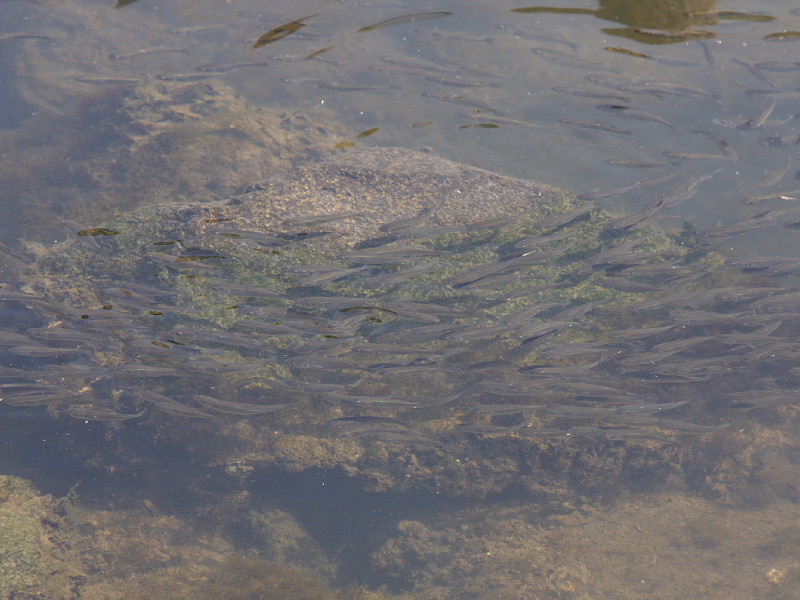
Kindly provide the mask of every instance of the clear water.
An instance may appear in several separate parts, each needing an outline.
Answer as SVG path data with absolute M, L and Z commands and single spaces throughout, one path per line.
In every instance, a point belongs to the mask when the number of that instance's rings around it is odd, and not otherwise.
M 61 4 L 7 3 L 0 41 L 0 216 L 0 240 L 19 253 L 23 239 L 48 246 L 141 205 L 204 193 L 203 199 L 223 198 L 257 182 L 250 167 L 224 180 L 195 184 L 199 173 L 156 166 L 163 157 L 204 154 L 174 138 L 156 147 L 137 141 L 179 123 L 204 122 L 200 104 L 169 112 L 175 98 L 144 97 L 143 86 L 194 80 L 227 87 L 251 107 L 302 114 L 328 132 L 322 146 L 394 146 L 428 150 L 452 160 L 592 196 L 677 172 L 673 180 L 597 199 L 599 207 L 624 212 L 641 210 L 677 182 L 712 173 L 693 198 L 665 211 L 702 229 L 737 223 L 769 209 L 791 207 L 799 196 L 795 114 L 800 82 L 800 13 L 790 2 L 555 2 L 540 6 L 395 2 L 191 2 L 179 6 L 142 0 L 117 7 L 92 1 Z M 336 588 L 355 585 L 345 597 L 502 598 L 679 597 L 789 597 L 797 578 L 797 449 L 793 404 L 770 411 L 749 412 L 690 461 L 696 443 L 684 439 L 648 466 L 649 453 L 622 475 L 613 472 L 615 446 L 582 447 L 571 478 L 534 485 L 529 474 L 557 470 L 559 455 L 514 459 L 521 483 L 486 496 L 437 491 L 436 476 L 425 472 L 423 485 L 385 491 L 379 469 L 369 472 L 372 488 L 336 467 L 292 470 L 303 462 L 288 460 L 246 475 L 247 461 L 211 464 L 200 427 L 196 444 L 177 443 L 152 428 L 90 421 L 80 430 L 30 408 L 7 411 L 2 456 L 5 472 L 31 480 L 45 492 L 63 496 L 80 481 L 65 535 L 89 557 L 68 566 L 86 577 L 81 597 L 146 597 L 148 586 L 193 585 L 194 598 L 234 593 L 224 571 L 240 573 L 239 581 L 256 581 L 269 565 L 299 588 L 308 582 L 288 566 L 304 567 Z M 798 256 L 797 230 L 775 225 L 724 239 L 736 255 Z M 43 325 L 26 310 L 8 302 L 3 325 L 14 330 Z M 491 479 L 493 473 L 464 469 L 464 490 Z M 469 450 L 502 455 L 489 437 Z M 244 598 L 264 593 L 256 583 L 236 586 Z M 632 167 L 613 161 L 650 161 L 661 166 Z M 786 198 L 758 203 L 752 198 L 769 194 Z M 414 460 L 389 446 L 395 461 Z M 131 555 L 125 538 L 146 549 Z M 398 467 L 415 482 L 413 464 Z M 131 113 L 140 119 L 141 132 L 130 126 Z M 250 428 L 245 420 L 225 427 Z M 443 474 L 441 486 L 457 485 Z M 287 456 L 302 449 L 285 445 Z

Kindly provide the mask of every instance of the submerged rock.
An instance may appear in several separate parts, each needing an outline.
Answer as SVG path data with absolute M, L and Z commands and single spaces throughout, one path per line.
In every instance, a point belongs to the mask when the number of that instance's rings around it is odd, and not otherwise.
M 61 593 L 74 592 L 74 586 L 81 577 L 80 568 L 60 530 L 63 524 L 63 503 L 41 494 L 31 483 L 15 476 L 3 475 L 0 479 L 0 599 L 4 600 L 17 598 L 40 597 L 31 595 L 34 591 L 42 593 L 44 597 L 61 597 Z
M 90 219 L 143 205 L 184 200 L 205 201 L 242 191 L 247 185 L 284 170 L 299 160 L 308 160 L 340 139 L 345 128 L 320 124 L 330 120 L 323 109 L 312 115 L 255 106 L 221 81 L 173 82 L 155 80 L 103 86 L 98 90 L 83 91 L 67 111 L 55 113 L 42 112 L 22 123 L 19 129 L 0 131 L 0 146 L 8 152 L 0 167 L 0 186 L 9 206 L 17 206 L 7 217 L 31 224 L 31 228 L 55 228 L 60 219 Z
M 142 445 L 141 427 L 151 428 L 154 457 L 166 439 L 194 461 L 217 467 L 242 481 L 269 467 L 286 471 L 337 470 L 373 491 L 417 487 L 476 497 L 521 488 L 547 502 L 571 489 L 582 495 L 612 495 L 624 484 L 647 488 L 670 478 L 697 481 L 689 465 L 751 407 L 780 407 L 797 375 L 768 352 L 788 352 L 793 329 L 784 316 L 796 305 L 791 292 L 723 261 L 688 228 L 672 232 L 647 225 L 654 212 L 618 219 L 549 187 L 502 176 L 410 150 L 373 148 L 338 152 L 263 181 L 247 193 L 225 201 L 177 203 L 145 207 L 107 223 L 87 223 L 69 242 L 47 249 L 31 244 L 19 285 L 0 289 L 0 299 L 27 312 L 24 329 L 6 334 L 8 374 L 20 380 L 3 387 L 5 405 L 46 407 L 53 414 L 89 421 L 138 423 L 135 441 L 119 426 L 120 444 Z M 774 380 L 759 379 L 767 360 Z M 735 403 L 730 393 L 752 393 Z M 709 446 L 695 443 L 698 435 L 709 438 Z

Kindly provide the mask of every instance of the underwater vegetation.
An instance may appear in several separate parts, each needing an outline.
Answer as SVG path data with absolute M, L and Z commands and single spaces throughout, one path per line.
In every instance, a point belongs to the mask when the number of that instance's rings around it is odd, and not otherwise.
M 28 482 L 15 477 L 3 476 L 0 480 L 0 597 L 6 598 L 23 589 L 37 585 L 44 579 L 44 567 L 42 561 L 43 549 L 39 539 L 40 522 L 47 513 L 46 507 Z
M 232 600 L 377 600 L 382 597 L 379 593 L 353 589 L 340 591 L 334 590 L 310 572 L 299 568 L 283 566 L 252 556 L 235 555 L 226 559 L 223 563 L 211 568 L 192 566 L 142 577 L 142 581 L 126 587 L 125 597 L 134 600 L 158 597 L 193 600 L 226 598 Z

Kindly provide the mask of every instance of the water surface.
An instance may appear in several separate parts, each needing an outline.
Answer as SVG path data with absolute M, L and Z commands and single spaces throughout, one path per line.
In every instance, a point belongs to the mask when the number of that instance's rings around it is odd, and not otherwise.
M 32 242 L 49 247 L 144 204 L 222 199 L 305 159 L 309 150 L 375 145 L 425 149 L 455 161 L 565 189 L 618 213 L 639 211 L 670 194 L 671 185 L 697 178 L 696 194 L 661 211 L 676 232 L 686 220 L 699 230 L 742 222 L 767 210 L 791 208 L 799 196 L 796 113 L 800 14 L 789 2 L 553 2 L 545 5 L 425 4 L 410 2 L 192 2 L 179 5 L 139 2 L 7 3 L 0 45 L 2 56 L 0 238 L 16 254 Z M 246 459 L 215 465 L 201 440 L 188 444 L 132 422 L 88 418 L 80 430 L 39 410 L 16 407 L 3 413 L 5 471 L 29 479 L 46 492 L 63 497 L 77 482 L 79 499 L 67 523 L 90 559 L 65 566 L 86 579 L 85 597 L 119 597 L 196 579 L 212 582 L 196 594 L 231 590 L 225 569 L 257 583 L 267 564 L 281 576 L 324 597 L 325 587 L 365 586 L 346 597 L 687 597 L 787 597 L 798 577 L 796 548 L 797 456 L 792 402 L 782 398 L 764 408 L 746 406 L 735 423 L 703 445 L 702 463 L 686 460 L 696 444 L 682 435 L 663 447 L 652 439 L 583 443 L 571 476 L 534 485 L 535 474 L 556 472 L 560 455 L 513 456 L 521 483 L 478 498 L 468 490 L 486 487 L 494 474 L 460 467 L 471 460 L 469 453 L 446 455 L 466 478 L 459 482 L 414 468 L 414 453 L 392 444 L 369 446 L 377 464 L 391 453 L 416 485 L 387 491 L 376 468 L 371 490 L 336 467 L 304 469 L 300 446 L 284 445 L 285 463 L 252 471 Z M 720 238 L 733 256 L 797 256 L 797 229 L 775 224 Z M 791 360 L 784 356 L 771 371 L 764 358 L 741 378 L 792 392 Z M 293 426 L 289 417 L 225 422 L 249 439 Z M 14 302 L 5 302 L 4 328 L 16 332 L 51 325 Z M 731 416 L 715 403 L 712 386 L 696 383 L 688 389 L 708 396 L 700 422 L 711 425 Z M 470 453 L 503 456 L 505 443 L 490 435 L 470 444 Z M 619 475 L 614 455 L 640 456 L 640 464 Z M 498 410 L 481 424 L 509 427 L 518 423 Z M 36 370 L 45 359 L 32 356 L 4 366 Z M 124 560 L 127 536 L 150 550 Z M 104 549 L 85 540 L 100 530 L 114 540 Z M 706 334 L 728 332 L 728 326 L 691 323 Z M 131 593 L 130 583 L 136 575 L 148 579 Z M 241 597 L 265 593 L 254 583 Z M 777 332 L 792 332 L 793 316 Z M 751 285 L 769 286 L 757 274 Z M 791 275 L 778 285 L 794 287 Z

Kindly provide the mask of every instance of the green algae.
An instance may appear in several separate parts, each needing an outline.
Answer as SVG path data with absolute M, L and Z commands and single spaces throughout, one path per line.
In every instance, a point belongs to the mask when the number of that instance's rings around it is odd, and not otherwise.
M 594 427 L 593 403 L 613 415 L 616 400 L 585 393 L 570 394 L 570 374 L 521 400 L 534 408 L 556 405 L 552 413 L 496 415 L 474 413 L 474 406 L 516 401 L 493 398 L 479 384 L 527 381 L 527 369 L 580 367 L 585 359 L 562 358 L 547 351 L 561 343 L 619 344 L 613 334 L 617 329 L 670 322 L 664 310 L 635 314 L 631 306 L 671 295 L 672 273 L 616 278 L 651 287 L 642 292 L 619 291 L 604 285 L 610 276 L 602 261 L 606 252 L 632 255 L 618 264 L 670 265 L 698 278 L 680 281 L 682 292 L 709 290 L 747 278 L 722 269 L 724 257 L 699 242 L 692 228 L 615 228 L 615 215 L 540 184 L 510 179 L 410 151 L 378 148 L 340 153 L 269 180 L 244 195 L 224 201 L 147 207 L 108 223 L 117 236 L 78 236 L 62 248 L 42 252 L 28 268 L 30 291 L 74 306 L 109 306 L 130 320 L 124 334 L 112 329 L 102 365 L 124 367 L 132 360 L 174 368 L 176 377 L 142 382 L 128 372 L 108 371 L 106 386 L 134 398 L 124 412 L 153 408 L 144 419 L 155 437 L 174 440 L 217 466 L 239 472 L 276 467 L 287 472 L 339 469 L 371 490 L 436 490 L 479 498 L 513 486 L 605 497 L 649 460 L 654 472 L 673 473 L 686 453 L 673 452 L 656 419 L 608 429 Z M 194 393 L 247 403 L 292 404 L 290 409 L 254 419 L 251 426 L 228 422 L 229 416 L 194 412 L 207 420 L 188 423 L 139 392 L 144 388 L 193 407 Z M 693 394 L 627 371 L 612 360 L 590 373 L 624 389 L 626 402 L 673 402 Z M 335 419 L 377 416 L 401 420 L 403 431 L 333 434 L 328 424 Z M 158 311 L 129 306 L 105 290 L 131 285 L 155 286 Z M 394 247 L 401 247 L 401 257 L 359 264 L 358 254 Z M 186 326 L 221 334 L 209 347 L 179 332 Z M 513 276 L 485 282 L 461 275 L 484 266 Z M 344 268 L 341 278 L 305 285 L 306 274 Z M 591 317 L 568 315 L 555 332 L 547 329 L 562 309 L 592 310 Z M 539 304 L 555 306 L 517 326 L 514 316 Z M 384 286 L 376 279 L 420 266 L 431 267 Z M 297 319 L 300 329 L 273 336 L 270 327 Z M 403 302 L 413 302 L 421 312 L 408 319 L 396 311 Z M 387 223 L 411 219 L 415 226 L 396 235 Z M 603 447 L 604 460 L 586 461 L 586 450 Z M 243 344 L 224 342 L 227 331 L 248 337 Z M 557 412 L 563 402 L 572 402 L 578 416 Z M 268 333 L 248 329 L 260 317 Z M 393 352 L 398 339 L 413 350 Z M 253 298 L 235 288 L 253 285 Z M 99 362 L 100 351 L 91 350 L 88 360 Z M 445 327 L 426 335 L 429 323 Z M 349 325 L 330 331 L 323 324 Z
M 0 476 L 0 598 L 6 599 L 13 597 L 15 593 L 42 584 L 45 574 L 42 563 L 43 553 L 41 544 L 42 528 L 42 520 L 46 513 L 42 501 L 30 483 L 12 476 Z

